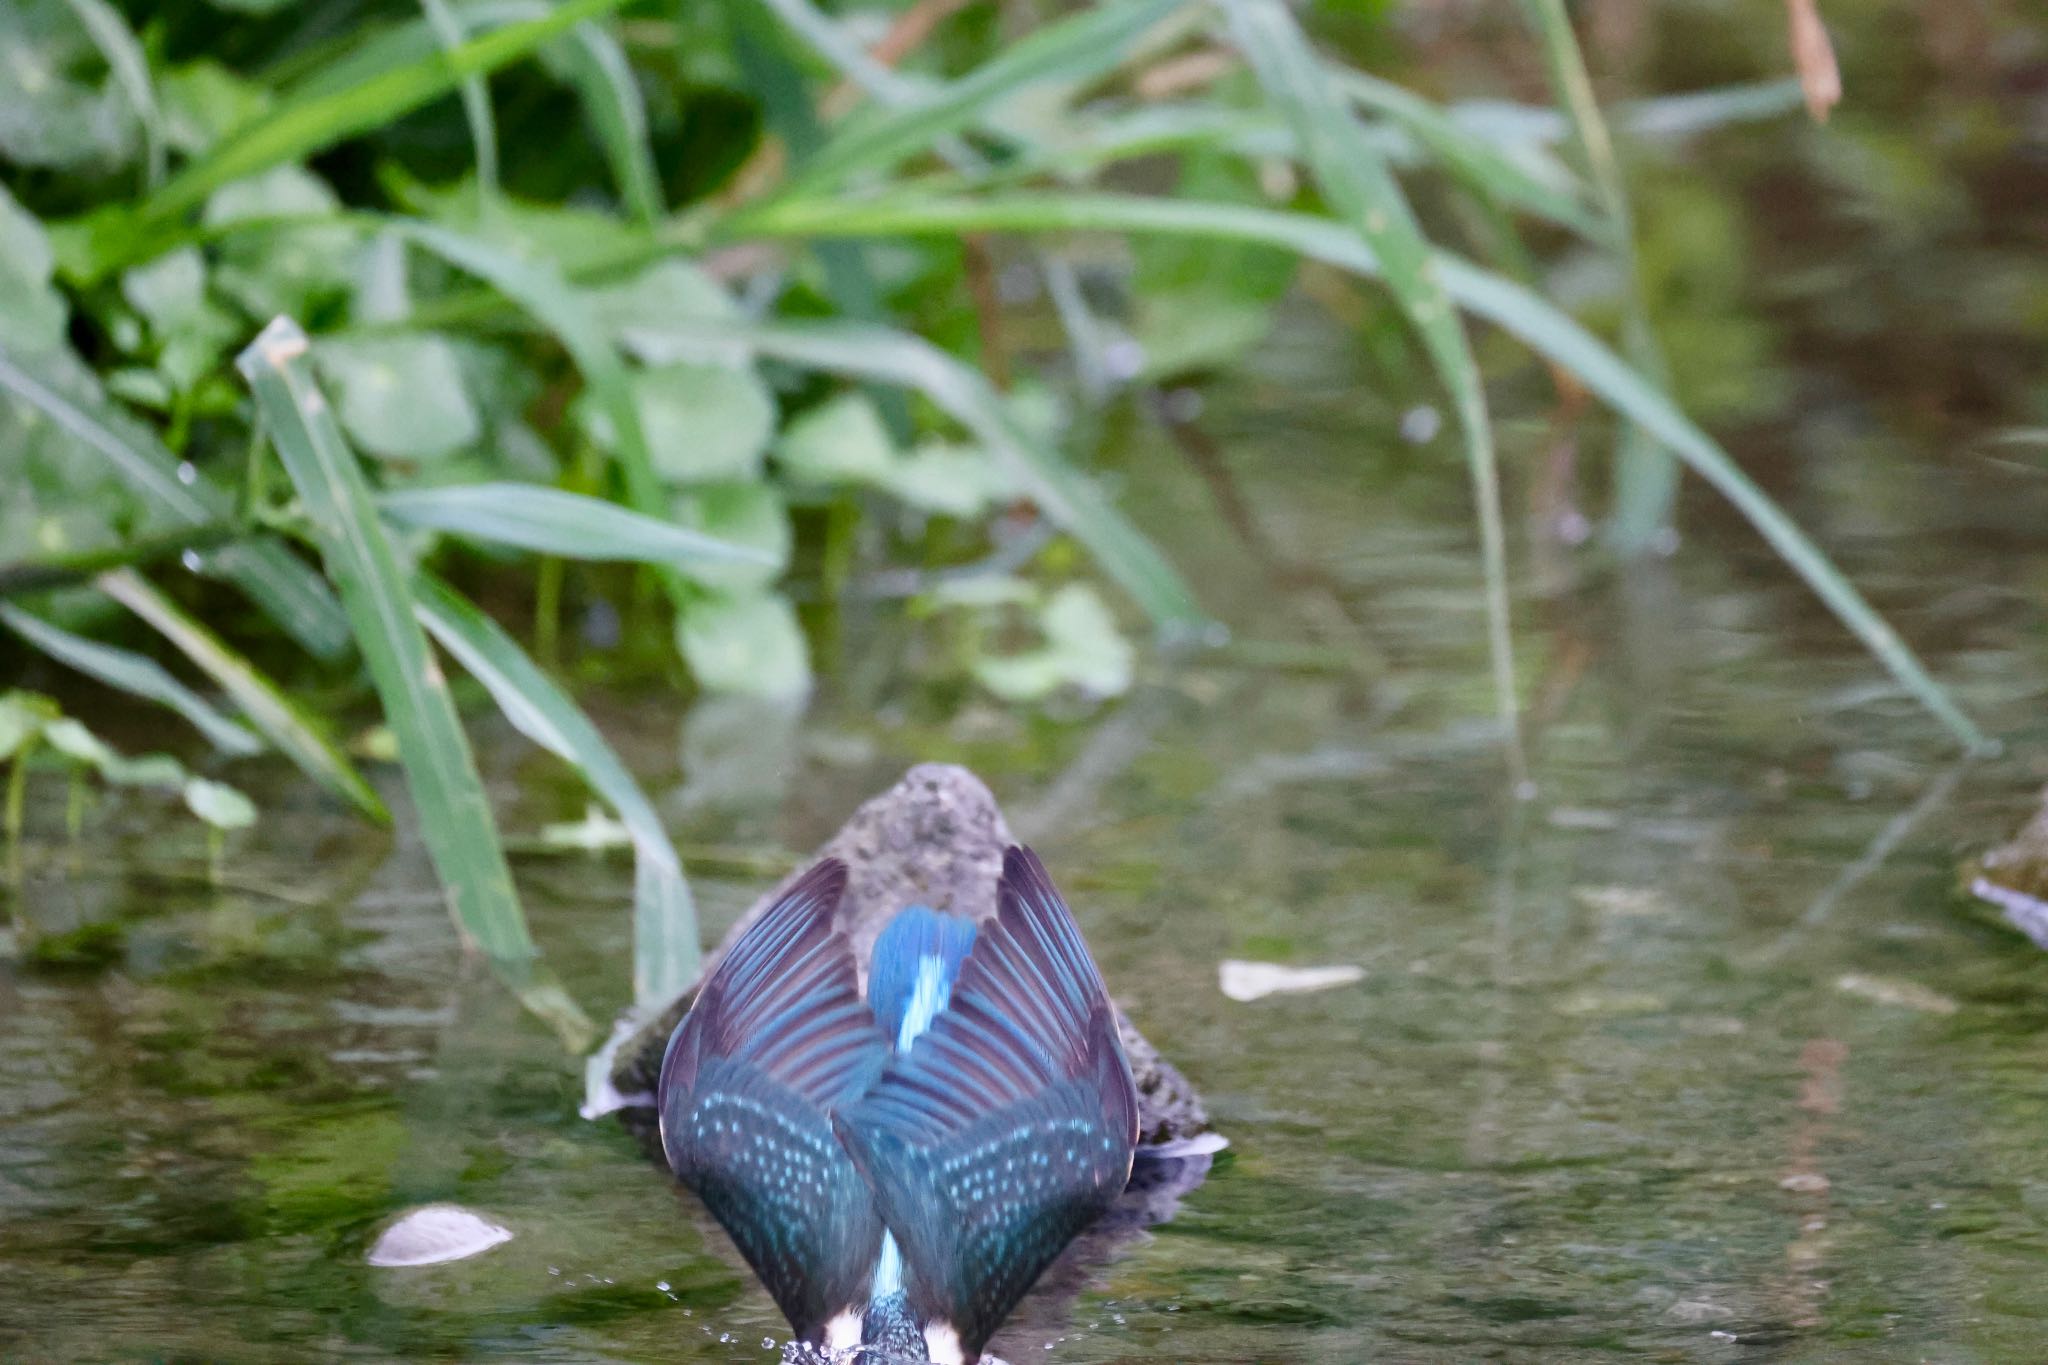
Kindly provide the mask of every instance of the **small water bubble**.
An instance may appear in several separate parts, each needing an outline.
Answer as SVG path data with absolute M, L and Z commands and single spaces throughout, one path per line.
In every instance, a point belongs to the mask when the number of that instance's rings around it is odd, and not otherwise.
M 180 563 L 188 571 L 194 573 L 200 572 L 204 562 L 200 554 L 195 549 L 187 548 L 180 553 Z
M 186 486 L 192 486 L 198 480 L 198 471 L 195 465 L 188 461 L 180 461 L 175 472 L 179 482 Z
M 777 1344 L 772 1337 L 763 1337 L 761 1344 L 763 1350 L 774 1352 L 777 1348 Z
M 1145 351 L 1141 344 L 1132 338 L 1122 338 L 1112 342 L 1104 348 L 1102 359 L 1104 369 L 1111 379 L 1119 382 L 1130 380 L 1142 372 L 1146 361 Z
M 671 1290 L 671 1284 L 665 1280 L 660 1280 L 656 1282 L 656 1288 L 665 1293 Z
M 1442 426 L 1442 417 L 1437 408 L 1428 404 L 1421 404 L 1408 409 L 1402 416 L 1399 428 L 1402 438 L 1412 444 L 1426 444 L 1437 436 Z

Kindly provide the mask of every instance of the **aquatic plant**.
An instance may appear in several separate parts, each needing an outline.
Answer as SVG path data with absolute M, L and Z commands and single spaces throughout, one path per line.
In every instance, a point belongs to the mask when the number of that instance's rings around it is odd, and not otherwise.
M 855 514 L 876 520 L 911 559 L 965 570 L 915 582 L 937 608 L 1029 622 L 1044 645 L 997 654 L 998 630 L 972 630 L 968 674 L 1007 699 L 1126 684 L 1130 652 L 1090 585 L 1031 582 L 1038 541 L 1005 536 L 1002 510 L 1027 502 L 1172 642 L 1214 638 L 1197 595 L 1075 456 L 1073 413 L 1098 410 L 1122 389 L 1242 357 L 1304 260 L 1380 284 L 1443 391 L 1471 473 L 1496 692 L 1511 770 L 1522 777 L 1494 425 L 1470 321 L 1490 321 L 1624 418 L 1611 543 L 1627 554 L 1654 540 L 1680 463 L 1722 493 L 1915 697 L 1966 747 L 1983 738 L 1841 573 L 1667 392 L 1639 293 L 1630 290 L 1620 353 L 1534 289 L 1524 226 L 1595 245 L 1633 275 L 1629 204 L 1560 0 L 1527 8 L 1562 109 L 1479 118 L 1330 60 L 1279 0 L 1123 0 L 1065 11 L 1015 40 L 985 14 L 925 2 L 892 14 L 884 31 L 802 1 L 655 8 L 621 0 L 425 0 L 417 14 L 378 6 L 149 6 L 27 0 L 0 19 L 0 52 L 26 79 L 0 132 L 0 434 L 10 487 L 0 515 L 0 580 L 13 629 L 34 649 L 187 718 L 224 755 L 273 748 L 370 819 L 384 809 L 322 717 L 291 698 L 300 673 L 361 666 L 375 692 L 461 933 L 495 960 L 523 962 L 535 951 L 432 640 L 482 684 L 517 728 L 576 767 L 625 824 L 637 859 L 638 1000 L 662 1000 L 695 970 L 697 933 L 681 862 L 628 771 L 556 680 L 571 600 L 604 606 L 594 631 L 658 670 L 677 660 L 699 688 L 795 697 L 810 687 L 809 649 L 787 586 L 799 545 L 821 539 L 823 593 L 841 583 Z M 1015 272 L 1050 299 L 1067 356 L 1026 376 L 1004 333 L 1001 281 Z M 1800 98 L 1789 84 L 1691 95 L 1620 115 L 1701 125 L 1782 113 Z M 106 644 L 109 599 L 140 620 L 240 711 L 231 721 L 152 661 Z M 1478 261 L 1429 236 L 1408 196 L 1420 182 L 1476 211 Z M 532 605 L 528 650 L 457 585 L 506 580 Z M 1127 263 L 1104 271 L 1078 247 L 1104 234 L 1128 246 Z M 1131 191 L 1137 166 L 1178 177 L 1168 194 Z M 989 233 L 1022 243 L 1000 269 Z

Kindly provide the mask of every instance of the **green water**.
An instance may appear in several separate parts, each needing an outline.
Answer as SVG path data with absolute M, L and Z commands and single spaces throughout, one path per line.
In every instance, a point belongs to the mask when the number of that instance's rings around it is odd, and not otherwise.
M 1113 437 L 1126 499 L 1238 633 L 1236 652 L 1148 667 L 1134 695 L 1103 711 L 1010 712 L 924 671 L 927 629 L 884 601 L 852 604 L 819 623 L 823 690 L 802 718 L 721 702 L 679 716 L 663 698 L 592 699 L 687 849 L 711 932 L 910 762 L 948 758 L 982 772 L 1069 891 L 1115 993 L 1204 1092 L 1232 1148 L 1174 1221 L 1096 1271 L 1066 1320 L 997 1343 L 1021 1361 L 2041 1360 L 2048 1341 L 2048 959 L 1954 893 L 1957 861 L 2017 824 L 2046 774 L 2048 471 L 2039 447 L 1987 439 L 2042 416 L 2041 173 L 2011 145 L 1954 140 L 1976 110 L 2025 126 L 2025 86 L 1966 96 L 1964 76 L 1913 71 L 1829 145 L 1795 124 L 1718 140 L 1697 156 L 1727 230 L 1775 243 L 1739 294 L 1671 285 L 1676 333 L 1739 380 L 1708 414 L 2009 751 L 1959 771 L 1936 731 L 1730 515 L 1692 489 L 1676 558 L 1539 597 L 1532 572 L 1515 606 L 1538 799 L 1512 802 L 1492 743 L 1471 527 L 1455 450 L 1394 435 L 1406 406 L 1327 322 L 1294 310 L 1244 378 L 1208 390 L 1204 421 L 1252 514 L 1253 547 L 1171 445 L 1136 418 Z M 783 1324 L 702 1215 L 610 1125 L 579 1121 L 576 1063 L 457 949 L 415 838 L 369 833 L 280 776 L 264 819 L 209 889 L 195 835 L 142 803 L 103 808 L 67 843 L 60 791 L 42 792 L 0 971 L 0 1356 L 8 1360 L 773 1360 Z M 536 933 L 568 989 L 600 1018 L 623 1002 L 630 875 L 618 862 L 526 858 L 519 869 Z M 364 1265 L 369 1239 L 398 1210 L 452 1199 L 504 1222 L 514 1240 L 472 1261 L 405 1272 Z M 480 758 L 510 828 L 582 813 L 560 769 L 477 711 Z M 1518 509 L 1554 442 L 1541 374 L 1505 368 L 1496 387 Z M 1361 984 L 1236 1004 L 1217 990 L 1219 960 L 1360 965 Z M 1641 169 L 1651 273 L 1710 192 L 1653 165 Z M 1846 144 L 1893 178 L 1846 190 L 1815 167 Z M 1888 125 L 1885 99 L 1932 87 L 1924 121 Z M 1586 428 L 1579 461 L 1593 475 L 1605 435 Z M 1765 188 L 1808 188 L 1793 214 Z M 1321 566 L 1305 584 L 1274 560 Z

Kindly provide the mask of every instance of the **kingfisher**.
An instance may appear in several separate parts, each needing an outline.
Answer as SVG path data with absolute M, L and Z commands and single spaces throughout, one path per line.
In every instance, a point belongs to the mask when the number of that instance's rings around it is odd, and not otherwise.
M 864 984 L 852 945 L 834 921 L 849 872 L 832 857 L 814 866 L 748 928 L 714 970 L 669 1041 L 657 1086 L 661 1139 L 670 1167 L 718 1219 L 803 1343 L 839 1362 L 969 1365 L 1045 1267 L 1125 1189 L 1138 1137 L 1138 1099 L 1111 1001 L 1071 914 L 1032 851 L 1011 846 L 1004 857 L 995 918 L 981 922 L 914 904 L 898 910 L 875 941 Z

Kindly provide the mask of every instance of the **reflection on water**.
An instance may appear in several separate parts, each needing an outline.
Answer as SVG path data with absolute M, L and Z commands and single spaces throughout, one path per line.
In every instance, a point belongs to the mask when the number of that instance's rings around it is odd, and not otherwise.
M 914 760 L 955 759 L 981 771 L 1068 887 L 1114 990 L 1205 1094 L 1232 1146 L 1178 1213 L 1089 1275 L 1064 1322 L 1031 1316 L 1000 1346 L 1011 1361 L 1460 1361 L 1478 1359 L 2036 1359 L 2048 1323 L 2048 961 L 1956 893 L 1956 862 L 2012 826 L 2042 775 L 2047 483 L 2037 452 L 1984 439 L 2039 417 L 2041 266 L 2014 248 L 2014 207 L 1985 168 L 2039 178 L 2038 162 L 1964 137 L 1989 100 L 2003 127 L 2041 126 L 2022 74 L 1968 98 L 1939 70 L 1920 142 L 1856 107 L 1858 24 L 1845 44 L 1855 185 L 1813 180 L 1815 143 L 1803 128 L 1753 130 L 1702 153 L 1733 221 L 1755 227 L 1759 186 L 1807 185 L 1764 272 L 1747 271 L 1740 348 L 1774 375 L 1768 404 L 1712 413 L 1995 734 L 2011 756 L 1959 769 L 1936 732 L 1742 528 L 1699 497 L 1680 556 L 1618 582 L 1589 581 L 1517 607 L 1540 799 L 1510 802 L 1484 718 L 1490 710 L 1462 476 L 1446 442 L 1411 448 L 1393 433 L 1413 394 L 1360 401 L 1368 376 L 1331 372 L 1351 344 L 1306 317 L 1289 322 L 1248 379 L 1209 393 L 1203 422 L 1265 542 L 1249 547 L 1169 440 L 1136 426 L 1124 451 L 1126 486 L 1159 490 L 1141 513 L 1239 633 L 1235 648 L 1153 676 L 1103 715 L 1058 721 L 954 702 L 896 668 L 912 625 L 888 602 L 847 607 L 821 698 L 804 720 L 626 702 L 605 715 L 687 846 L 796 855 Z M 552 1036 L 458 953 L 409 834 L 369 835 L 299 794 L 265 821 L 216 893 L 177 828 L 121 827 L 113 844 L 68 852 L 48 811 L 21 903 L 35 925 L 0 971 L 0 1354 L 9 1359 L 771 1360 L 783 1325 L 709 1225 L 612 1127 L 579 1121 L 580 1073 Z M 595 1018 L 624 1002 L 630 874 L 617 863 L 529 858 L 520 871 L 551 966 Z M 512 1236 L 480 1257 L 407 1271 L 368 1267 L 364 1253 L 396 1213 L 440 1201 L 474 1210 Z M 545 758 L 483 725 L 486 774 L 520 828 L 577 815 L 583 803 Z M 1230 1001 L 1216 987 L 1223 959 L 1362 966 L 1363 980 L 1320 993 Z M 1553 442 L 1541 389 L 1502 379 L 1510 453 L 1533 460 Z M 697 876 L 709 929 L 719 932 L 768 878 L 707 858 Z M 1644 185 L 1649 270 L 1672 223 L 1654 169 Z M 1374 646 L 1366 673 L 1315 649 L 1351 632 Z M 1952 175 L 1925 181 L 1945 137 L 1963 138 Z M 1324 575 L 1276 583 L 1270 548 Z

